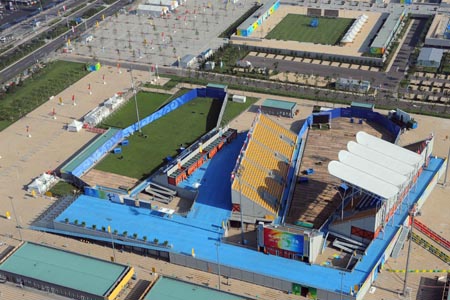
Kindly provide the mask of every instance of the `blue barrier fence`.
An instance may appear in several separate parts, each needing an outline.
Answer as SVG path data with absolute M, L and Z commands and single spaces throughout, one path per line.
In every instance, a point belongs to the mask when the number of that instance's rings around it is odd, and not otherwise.
M 114 136 L 107 140 L 91 155 L 82 162 L 70 173 L 75 177 L 79 178 L 81 176 L 88 170 L 116 145 L 124 138 L 129 136 L 143 127 L 155 121 L 194 99 L 198 97 L 208 97 L 222 99 L 226 96 L 226 91 L 212 88 L 200 88 L 196 89 L 193 89 L 177 98 L 172 101 L 157 111 L 126 128 L 117 132 Z
M 101 146 L 78 166 L 72 171 L 72 175 L 78 177 L 82 176 L 83 174 L 93 166 L 94 166 L 96 162 L 100 160 L 104 155 L 106 153 L 112 149 L 123 137 L 122 132 L 124 131 L 120 130 L 117 133 L 109 139 L 104 142 Z
M 194 89 L 175 99 L 157 111 L 146 117 L 140 120 L 140 128 L 144 127 L 149 124 L 155 121 L 169 113 L 175 110 L 188 102 L 198 97 L 198 89 Z M 139 130 L 139 123 L 137 122 L 132 125 L 124 129 L 123 132 L 124 137 L 128 136 Z

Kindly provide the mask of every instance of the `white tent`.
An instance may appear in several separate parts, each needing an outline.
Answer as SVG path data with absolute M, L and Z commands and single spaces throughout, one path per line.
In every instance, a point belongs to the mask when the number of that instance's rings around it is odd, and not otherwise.
M 113 111 L 119 107 L 122 103 L 124 99 L 122 98 L 124 97 L 118 97 L 118 96 L 116 93 L 114 96 L 109 98 L 109 99 L 104 102 L 104 106 Z
M 378 164 L 386 168 L 393 170 L 398 173 L 405 176 L 411 176 L 414 172 L 414 168 L 400 161 L 394 159 L 381 153 L 359 144 L 353 141 L 349 141 L 347 145 L 347 149 L 352 153 L 366 159 Z
M 71 132 L 77 132 L 81 130 L 83 125 L 83 123 L 79 121 L 75 120 L 67 126 L 67 130 Z
M 28 190 L 30 193 L 34 191 L 39 194 L 42 194 L 46 192 L 57 180 L 55 176 L 49 174 L 43 173 L 42 175 L 37 178 L 29 185 L 28 186 Z
M 374 176 L 386 182 L 394 185 L 400 189 L 408 180 L 408 178 L 392 170 L 385 167 L 344 150 L 341 150 L 338 155 L 339 161 L 349 166 Z
M 99 106 L 101 107 L 97 107 L 88 113 L 84 118 L 84 122 L 89 124 L 90 126 L 94 126 L 98 124 L 105 118 L 110 114 L 110 110 L 104 106 Z
M 374 150 L 382 153 L 395 159 L 403 162 L 411 166 L 417 167 L 422 161 L 422 157 L 418 154 L 399 146 L 383 140 L 367 133 L 362 131 L 361 131 L 356 134 L 356 141 L 360 144 L 368 147 Z
M 357 186 L 365 190 L 381 197 L 385 199 L 390 199 L 394 197 L 399 191 L 399 189 L 393 185 L 375 177 L 371 175 L 337 161 L 331 161 L 328 165 L 328 170 L 330 174 L 338 178 L 355 186 Z

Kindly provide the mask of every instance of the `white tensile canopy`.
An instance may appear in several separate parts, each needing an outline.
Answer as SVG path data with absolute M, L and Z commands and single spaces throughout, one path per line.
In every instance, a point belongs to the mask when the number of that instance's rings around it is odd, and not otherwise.
M 408 178 L 390 169 L 388 169 L 378 164 L 344 150 L 341 150 L 338 155 L 339 161 L 349 166 L 359 170 L 365 172 L 397 187 L 400 188 L 408 181 Z
M 71 132 L 77 132 L 81 130 L 83 125 L 83 123 L 79 121 L 75 120 L 67 126 L 67 130 Z
M 422 162 L 422 157 L 418 154 L 404 148 L 391 143 L 366 133 L 366 132 L 361 131 L 356 134 L 356 141 L 360 144 L 391 157 L 395 159 L 403 162 L 411 166 L 416 167 Z
M 393 197 L 399 193 L 399 188 L 367 173 L 354 168 L 337 161 L 331 161 L 328 165 L 328 170 L 330 174 L 341 179 L 342 180 L 365 190 L 386 199 L 394 198 Z
M 55 176 L 49 174 L 43 173 L 42 175 L 37 178 L 30 184 L 27 186 L 29 192 L 35 191 L 36 193 L 41 194 L 45 193 L 57 180 Z
M 381 153 L 359 144 L 353 141 L 349 141 L 347 145 L 348 151 L 354 154 L 371 161 L 380 165 L 388 169 L 393 170 L 398 173 L 405 176 L 410 176 L 415 172 L 413 167 L 402 162 L 394 159 Z

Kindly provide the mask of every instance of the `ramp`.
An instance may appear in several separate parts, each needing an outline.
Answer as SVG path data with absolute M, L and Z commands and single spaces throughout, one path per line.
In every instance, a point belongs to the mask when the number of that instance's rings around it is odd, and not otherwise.
M 398 258 L 401 248 L 402 249 L 405 242 L 408 236 L 409 231 L 409 227 L 403 226 L 402 225 L 402 230 L 398 239 L 392 251 L 391 255 L 394 259 Z
M 448 264 L 450 264 L 450 257 L 446 254 L 429 243 L 424 239 L 418 235 L 414 233 L 412 233 L 412 237 L 413 241 L 443 261 Z
M 450 252 L 450 241 L 447 240 L 429 228 L 424 224 L 418 220 L 416 218 L 414 221 L 414 227 L 431 239 L 448 251 Z

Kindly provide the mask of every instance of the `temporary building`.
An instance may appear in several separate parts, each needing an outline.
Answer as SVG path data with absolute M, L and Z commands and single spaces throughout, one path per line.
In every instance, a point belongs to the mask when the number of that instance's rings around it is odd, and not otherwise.
M 56 177 L 52 175 L 45 173 L 42 174 L 42 175 L 37 178 L 29 185 L 28 186 L 28 192 L 32 192 L 33 191 L 39 194 L 42 194 L 49 190 L 53 184 L 55 184 L 57 181 Z
M 71 132 L 77 132 L 81 130 L 83 125 L 83 123 L 79 121 L 75 120 L 73 122 L 68 125 L 67 130 Z
M 159 6 L 166 7 L 171 11 L 177 8 L 178 6 L 178 1 L 170 0 L 147 0 L 146 4 L 153 6 Z
M 142 5 L 138 5 L 137 9 L 137 13 L 140 15 L 145 15 L 149 16 L 158 17 L 167 13 L 169 9 L 165 6 L 155 5 L 144 5 L 140 4 Z
M 116 93 L 115 95 L 111 97 L 107 100 L 104 102 L 104 106 L 108 108 L 109 110 L 113 111 L 119 107 L 123 102 L 124 101 L 123 97 L 119 97 Z
M 107 107 L 103 106 L 99 106 L 101 107 L 97 107 L 93 110 L 88 113 L 84 118 L 84 123 L 86 123 L 90 125 L 90 126 L 94 126 L 98 124 L 105 118 L 110 114 L 110 110 Z
M 360 15 L 354 22 L 351 26 L 347 31 L 343 38 L 341 39 L 341 43 L 345 43 L 344 44 L 353 42 L 356 36 L 361 30 L 364 24 L 367 20 L 368 19 L 367 15 Z
M 234 96 L 232 98 L 233 102 L 244 103 L 246 102 L 246 96 L 240 95 L 232 95 Z

